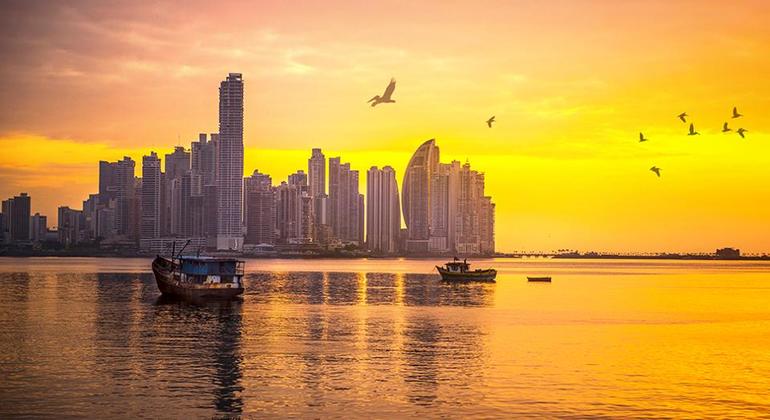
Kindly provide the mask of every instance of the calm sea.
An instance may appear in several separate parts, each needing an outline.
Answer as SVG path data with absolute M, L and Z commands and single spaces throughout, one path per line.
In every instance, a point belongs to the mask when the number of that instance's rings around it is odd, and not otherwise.
M 539 417 L 770 417 L 770 264 L 753 262 L 589 261 L 506 259 L 477 261 L 478 267 L 493 266 L 500 271 L 495 284 L 442 284 L 432 268 L 439 260 L 247 260 L 247 290 L 242 302 L 195 304 L 161 298 L 145 259 L 59 258 L 0 258 L 0 418 L 83 416 L 101 418 L 185 418 L 223 416 L 268 417 Z M 552 275 L 552 284 L 528 284 L 525 275 Z

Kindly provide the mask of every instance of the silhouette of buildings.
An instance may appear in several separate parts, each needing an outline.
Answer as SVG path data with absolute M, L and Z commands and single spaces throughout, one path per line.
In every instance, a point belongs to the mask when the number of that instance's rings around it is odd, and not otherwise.
M 439 149 L 433 138 L 420 145 L 411 158 L 404 174 L 400 197 L 395 172 L 391 166 L 373 167 L 367 172 L 366 199 L 359 191 L 359 172 L 338 157 L 326 158 L 321 148 L 312 148 L 306 171 L 298 170 L 277 186 L 272 185 L 272 177 L 255 170 L 250 177 L 243 177 L 243 111 L 244 87 L 241 73 L 231 73 L 219 85 L 219 133 L 200 133 L 189 149 L 177 146 L 161 160 L 155 151 L 142 158 L 141 177 L 135 177 L 136 164 L 129 156 L 114 162 L 100 161 L 98 193 L 89 195 L 79 211 L 63 205 L 58 210 L 58 231 L 48 231 L 46 215 L 31 216 L 30 197 L 25 193 L 2 202 L 0 230 L 2 243 L 41 243 L 53 233 L 65 247 L 81 244 L 119 250 L 159 251 L 190 240 L 194 247 L 230 251 L 241 251 L 245 241 L 253 251 L 275 246 L 281 252 L 316 252 L 321 250 L 359 253 L 365 249 L 376 254 L 494 254 L 494 203 L 484 192 L 485 175 L 457 162 L 439 163 Z M 401 213 L 407 229 L 401 228 Z
M 488 254 L 494 253 L 494 206 L 490 197 L 485 196 L 484 187 L 485 182 L 484 174 L 470 169 L 470 164 L 461 165 L 457 160 L 447 165 L 439 163 L 439 149 L 433 138 L 422 144 L 413 155 L 406 170 L 402 187 L 402 207 L 407 230 L 406 249 L 407 253 L 423 254 L 428 253 L 456 253 L 469 255 Z
M 218 197 L 217 249 L 224 250 L 241 250 L 243 243 L 243 161 L 243 106 L 244 88 L 241 73 L 230 73 L 226 79 L 220 83 L 219 108 L 219 136 L 217 148 L 217 188 Z
M 400 208 L 397 184 L 394 170 L 388 165 L 379 170 L 376 166 L 369 169 L 367 173 L 366 238 L 367 249 L 377 253 L 390 254 L 398 252 L 398 238 L 400 230 Z

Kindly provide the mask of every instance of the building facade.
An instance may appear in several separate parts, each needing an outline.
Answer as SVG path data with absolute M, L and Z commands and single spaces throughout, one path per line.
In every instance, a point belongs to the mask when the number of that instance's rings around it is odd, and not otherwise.
M 244 180 L 245 196 L 244 200 L 245 204 L 246 235 L 245 242 L 253 245 L 266 244 L 274 245 L 276 241 L 276 199 L 271 177 L 256 170 L 255 170 L 252 175 Z
M 243 142 L 244 84 L 240 73 L 230 73 L 226 79 L 220 83 L 219 108 L 219 136 L 217 148 L 218 161 L 217 170 L 218 204 L 217 221 L 217 249 L 224 250 L 241 250 L 243 243 Z
M 142 239 L 160 238 L 161 234 L 161 165 L 160 160 L 155 152 L 151 152 L 151 155 L 143 156 L 142 165 L 141 200 L 140 237 Z
M 398 252 L 398 239 L 400 231 L 400 211 L 399 198 L 395 172 L 392 167 L 386 166 L 381 169 L 372 166 L 367 173 L 366 215 L 366 245 L 369 250 L 376 253 L 390 254 Z

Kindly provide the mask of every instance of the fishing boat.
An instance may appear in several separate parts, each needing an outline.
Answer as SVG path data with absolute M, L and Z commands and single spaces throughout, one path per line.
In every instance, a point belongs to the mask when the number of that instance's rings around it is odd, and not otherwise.
M 456 258 L 451 262 L 447 262 L 443 267 L 439 266 L 435 266 L 444 281 L 494 281 L 496 276 L 496 270 L 492 269 L 482 269 L 470 270 L 470 264 L 465 260 L 461 261 Z
M 196 299 L 209 298 L 233 298 L 240 295 L 244 292 L 243 280 L 244 268 L 244 262 L 234 258 L 226 258 L 199 256 L 174 256 L 172 251 L 172 258 L 157 255 L 152 264 L 152 268 L 159 290 L 165 295 Z
M 528 276 L 527 278 L 529 282 L 551 282 L 551 277 L 547 276 L 538 276 L 540 277 L 534 276 Z

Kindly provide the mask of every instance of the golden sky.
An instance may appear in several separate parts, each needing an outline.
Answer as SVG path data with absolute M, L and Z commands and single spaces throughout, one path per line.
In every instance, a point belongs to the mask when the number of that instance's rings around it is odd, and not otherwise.
M 497 204 L 496 238 L 499 251 L 556 249 L 662 251 L 710 251 L 719 246 L 735 246 L 749 252 L 770 252 L 770 3 L 762 1 L 419 1 L 368 2 L 331 0 L 315 2 L 170 3 L 44 2 L 5 2 L 0 21 L 0 198 L 29 191 L 33 209 L 54 218 L 57 205 L 80 207 L 82 199 L 97 191 L 98 160 L 130 156 L 139 161 L 149 149 L 168 154 L 176 144 L 188 145 L 198 132 L 217 132 L 218 84 L 230 72 L 242 72 L 245 80 L 246 174 L 258 169 L 279 181 L 305 165 L 312 147 L 322 147 L 327 157 L 339 155 L 363 173 L 370 165 L 393 165 L 400 181 L 411 153 L 425 140 L 436 137 L 444 161 L 469 159 L 473 168 L 487 173 L 487 190 Z M 391 77 L 397 78 L 396 103 L 369 108 L 365 101 L 382 91 Z M 719 132 L 724 121 L 749 130 L 746 138 Z M 686 110 L 701 136 L 686 136 L 687 126 L 675 118 Z M 498 123 L 490 130 L 483 121 L 494 114 Z M 648 170 L 653 165 L 663 168 L 660 180 Z M 734 105 L 745 117 L 729 119 Z M 651 140 L 638 144 L 640 130 Z

